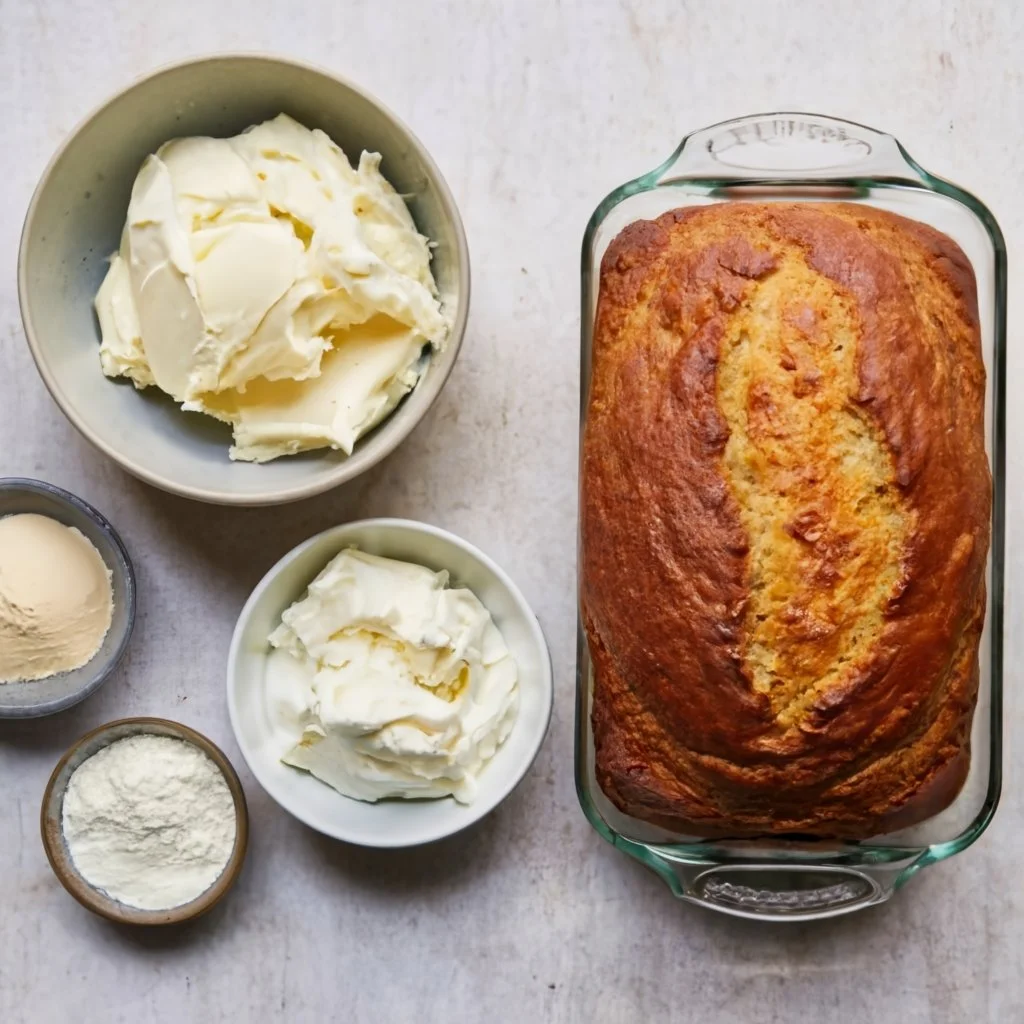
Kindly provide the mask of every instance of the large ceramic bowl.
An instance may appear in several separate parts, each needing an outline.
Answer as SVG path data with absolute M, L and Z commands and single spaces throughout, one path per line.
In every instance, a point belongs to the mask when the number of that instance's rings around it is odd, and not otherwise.
M 469 256 L 461 220 L 448 187 L 425 148 L 399 119 L 362 89 L 331 74 L 293 61 L 254 55 L 225 55 L 197 59 L 162 69 L 126 88 L 85 119 L 69 136 L 45 170 L 25 218 L 19 260 L 19 294 L 27 338 L 42 377 L 60 408 L 87 439 L 133 474 L 154 485 L 194 499 L 236 505 L 270 504 L 299 499 L 327 490 L 359 474 L 388 454 L 408 435 L 438 395 L 453 366 L 464 333 L 469 301 Z M 101 373 L 98 356 L 99 332 L 91 304 L 107 268 L 107 258 L 118 246 L 136 173 L 145 157 L 171 138 L 190 135 L 229 136 L 284 111 L 309 127 L 322 129 L 354 160 L 364 150 L 381 152 L 383 173 L 407 199 L 418 228 L 435 243 L 433 272 L 454 329 L 444 353 L 433 355 L 416 388 L 385 422 L 361 440 L 352 455 L 325 451 L 284 458 L 262 465 L 229 462 L 230 429 L 200 414 L 186 414 L 154 387 L 138 393 L 129 383 L 113 383 Z
M 303 822 L 329 836 L 369 847 L 405 847 L 433 841 L 462 830 L 490 812 L 510 794 L 534 762 L 549 724 L 553 694 L 551 661 L 539 622 L 513 581 L 487 555 L 449 532 L 422 523 L 393 519 L 376 519 L 341 525 L 313 537 L 282 558 L 256 587 L 240 615 L 231 644 L 227 674 L 228 708 L 237 743 L 256 779 L 274 800 Z M 373 554 L 420 564 L 435 570 L 449 570 L 453 584 L 471 588 L 491 614 L 518 666 L 519 706 L 512 732 L 479 774 L 477 799 L 465 806 L 452 799 L 394 800 L 366 803 L 342 795 L 313 776 L 281 762 L 280 736 L 271 720 L 266 696 L 270 632 L 280 623 L 281 613 L 304 594 L 309 583 L 338 552 L 352 546 Z

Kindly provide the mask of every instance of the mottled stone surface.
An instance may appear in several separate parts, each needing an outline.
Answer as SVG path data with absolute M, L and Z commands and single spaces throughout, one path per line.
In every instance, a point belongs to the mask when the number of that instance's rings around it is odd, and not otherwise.
M 3 201 L 0 216 L 0 475 L 34 475 L 67 487 L 99 506 L 117 524 L 137 563 L 140 587 L 139 623 L 128 661 L 99 694 L 64 716 L 22 725 L 0 723 L 0 1017 L 5 1022 L 427 1021 L 625 1022 L 647 1020 L 804 1023 L 855 1020 L 925 1024 L 1024 1020 L 1024 900 L 1017 854 L 1024 835 L 1016 682 L 1024 632 L 1018 588 L 1008 592 L 1007 787 L 997 821 L 976 848 L 923 874 L 883 908 L 825 924 L 774 929 L 676 905 L 659 881 L 597 839 L 578 810 L 572 779 L 579 245 L 586 219 L 607 191 L 662 161 L 684 131 L 730 116 L 764 109 L 817 109 L 890 129 L 922 162 L 984 196 L 1001 222 L 1016 266 L 1024 218 L 1021 190 L 1024 17 L 1014 3 L 873 0 L 839 6 L 813 0 L 625 2 L 311 2 L 306 11 L 270 0 L 153 4 L 122 0 L 0 0 Z M 434 412 L 396 455 L 348 489 L 287 508 L 235 511 L 191 505 L 137 483 L 92 450 L 65 422 L 35 373 L 22 336 L 14 281 L 18 235 L 30 192 L 48 157 L 73 124 L 112 90 L 163 61 L 219 49 L 271 49 L 324 64 L 366 85 L 411 124 L 441 165 L 463 210 L 473 258 L 473 308 L 463 356 Z M 374 853 L 322 839 L 279 810 L 243 771 L 254 827 L 248 866 L 229 902 L 193 929 L 155 934 L 122 931 L 88 915 L 63 892 L 47 867 L 38 836 L 38 803 L 53 762 L 77 734 L 114 717 L 145 713 L 173 717 L 206 731 L 242 767 L 227 720 L 222 681 L 233 622 L 250 588 L 279 555 L 320 528 L 360 515 L 406 515 L 437 523 L 479 543 L 512 572 L 537 610 L 552 644 L 558 694 L 551 732 L 533 773 L 498 812 L 465 835 L 420 851 Z M 1020 568 L 1021 406 L 1010 401 L 1010 573 Z M 1022 308 L 1011 284 L 1011 339 Z M 1021 360 L 1011 354 L 1011 395 Z

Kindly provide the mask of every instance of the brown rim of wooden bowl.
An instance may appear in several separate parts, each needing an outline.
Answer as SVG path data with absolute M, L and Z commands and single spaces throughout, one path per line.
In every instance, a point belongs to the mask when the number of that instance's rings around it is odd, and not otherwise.
M 226 895 L 240 874 L 248 844 L 248 812 L 244 792 L 237 774 L 225 754 L 209 739 L 187 726 L 170 720 L 153 717 L 137 717 L 115 720 L 90 731 L 75 742 L 57 763 L 44 790 L 40 819 L 42 843 L 51 867 L 64 888 L 85 908 L 115 923 L 137 926 L 158 926 L 179 924 L 196 919 L 210 910 Z M 71 775 L 88 758 L 117 740 L 140 734 L 164 735 L 191 743 L 208 755 L 222 772 L 233 798 L 236 820 L 236 837 L 231 855 L 221 874 L 211 887 L 188 903 L 165 910 L 141 910 L 118 902 L 86 882 L 73 864 L 62 830 L 63 799 Z

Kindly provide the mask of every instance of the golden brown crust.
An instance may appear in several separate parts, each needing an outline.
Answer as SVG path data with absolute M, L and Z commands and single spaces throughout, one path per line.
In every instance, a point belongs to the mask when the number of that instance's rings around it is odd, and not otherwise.
M 680 210 L 626 228 L 610 246 L 602 263 L 581 476 L 581 601 L 594 669 L 593 722 L 598 782 L 621 811 L 678 831 L 709 835 L 793 832 L 860 838 L 916 823 L 949 805 L 966 777 L 984 609 L 991 485 L 984 447 L 984 377 L 973 272 L 955 242 L 924 225 L 857 204 L 730 204 Z

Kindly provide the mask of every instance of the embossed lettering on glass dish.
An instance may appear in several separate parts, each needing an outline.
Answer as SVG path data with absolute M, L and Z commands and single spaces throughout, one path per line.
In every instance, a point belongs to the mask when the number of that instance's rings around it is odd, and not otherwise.
M 791 118 L 767 118 L 730 126 L 706 142 L 707 153 L 721 163 L 739 168 L 773 170 L 800 169 L 817 169 L 860 162 L 871 154 L 872 148 L 868 140 L 856 136 L 845 126 Z

